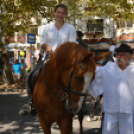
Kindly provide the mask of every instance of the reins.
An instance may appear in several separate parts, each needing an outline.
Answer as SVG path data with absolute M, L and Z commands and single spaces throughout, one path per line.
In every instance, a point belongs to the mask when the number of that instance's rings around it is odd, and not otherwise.
M 69 97 L 70 90 L 73 94 L 74 93 L 80 96 L 87 96 L 87 94 L 86 93 L 82 93 L 73 89 L 70 88 L 71 84 L 71 81 L 76 68 L 77 61 L 76 59 L 75 64 L 73 64 L 66 68 L 61 72 L 63 72 L 73 66 L 74 66 L 74 67 L 69 76 L 70 80 L 69 78 L 69 82 L 67 86 L 68 87 L 65 87 L 64 91 L 65 91 L 62 97 L 57 94 L 49 85 L 46 81 L 45 78 L 45 65 L 44 68 L 44 81 L 47 86 L 53 93 L 60 101 L 65 101 L 63 100 L 67 99 L 68 95 Z M 79 63 L 79 65 L 83 70 L 88 71 L 88 69 L 86 69 L 83 65 Z
M 69 78 L 70 78 L 69 81 L 68 85 L 65 89 L 65 90 L 69 95 L 69 93 L 71 89 L 70 87 L 72 78 L 73 75 L 76 67 L 77 59 L 76 60 L 74 66 L 74 68 L 71 72 Z M 63 71 L 62 70 L 62 72 L 63 72 Z
M 44 77 L 44 81 L 47 86 L 53 93 L 60 101 L 63 101 L 64 96 L 63 94 L 63 97 L 59 96 L 49 85 L 45 80 L 45 79 Z

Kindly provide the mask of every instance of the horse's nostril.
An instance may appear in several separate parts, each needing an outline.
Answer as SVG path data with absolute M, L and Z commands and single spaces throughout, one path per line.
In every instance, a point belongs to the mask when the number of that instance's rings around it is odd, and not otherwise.
M 74 107 L 70 108 L 70 113 L 72 113 L 76 110 L 73 108 Z

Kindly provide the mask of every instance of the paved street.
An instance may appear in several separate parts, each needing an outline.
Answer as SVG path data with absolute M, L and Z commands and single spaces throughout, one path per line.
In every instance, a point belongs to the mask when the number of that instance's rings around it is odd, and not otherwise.
M 0 134 L 43 134 L 42 128 L 40 126 L 39 121 L 37 116 L 35 117 L 30 116 L 28 117 L 24 117 L 19 115 L 18 112 L 22 105 L 26 103 L 27 102 L 27 98 L 26 93 L 15 92 L 11 91 L 12 92 L 6 92 L 6 93 L 1 91 L 0 94 Z M 101 134 L 100 123 L 101 122 L 96 120 L 97 116 L 95 116 L 95 119 L 91 122 L 87 122 L 86 119 L 88 115 L 86 116 L 85 117 L 83 123 L 84 134 Z M 79 134 L 79 123 L 77 119 L 77 116 L 74 117 L 73 126 L 73 134 Z M 55 122 L 52 126 L 52 134 L 60 134 L 59 128 L 58 127 L 56 123 Z M 90 105 L 89 107 L 90 101 L 87 101 L 87 104 L 89 108 L 89 113 L 90 111 Z M 95 114 L 97 115 L 99 111 L 99 106 L 98 106 Z

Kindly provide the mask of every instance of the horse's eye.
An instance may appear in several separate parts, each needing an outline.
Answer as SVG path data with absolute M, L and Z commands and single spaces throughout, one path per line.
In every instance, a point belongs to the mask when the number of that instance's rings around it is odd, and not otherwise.
M 76 75 L 75 80 L 76 78 L 76 82 L 83 82 L 84 78 L 83 80 L 83 77 L 77 77 Z

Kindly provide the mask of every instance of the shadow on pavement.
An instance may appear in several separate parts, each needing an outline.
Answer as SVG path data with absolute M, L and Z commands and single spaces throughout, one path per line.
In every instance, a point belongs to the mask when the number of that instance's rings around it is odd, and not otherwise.
M 0 93 L 0 134 L 43 134 L 43 130 L 42 129 L 39 122 L 38 116 L 33 117 L 33 116 L 24 117 L 18 114 L 20 109 L 23 105 L 27 103 L 28 100 L 26 95 L 25 94 L 13 93 L 3 93 L 5 94 Z M 102 129 L 96 128 L 93 129 L 91 128 L 84 130 L 84 134 L 100 134 L 101 130 Z M 90 98 L 88 98 L 86 104 L 89 109 L 89 114 L 91 107 Z M 59 128 L 56 123 L 52 125 L 52 128 L 58 131 L 59 134 Z M 95 115 L 97 115 L 99 110 L 99 107 L 98 105 L 97 108 L 98 110 L 96 110 Z M 75 132 L 74 134 L 76 134 Z
M 20 109 L 21 108 L 23 104 L 27 103 L 27 97 L 20 94 L 0 94 L 0 126 L 0 134 L 21 134 L 25 133 L 29 134 L 34 133 L 38 133 L 42 132 L 42 130 L 40 126 L 39 121 L 37 116 L 35 117 L 30 116 L 26 117 L 24 117 L 18 114 Z

